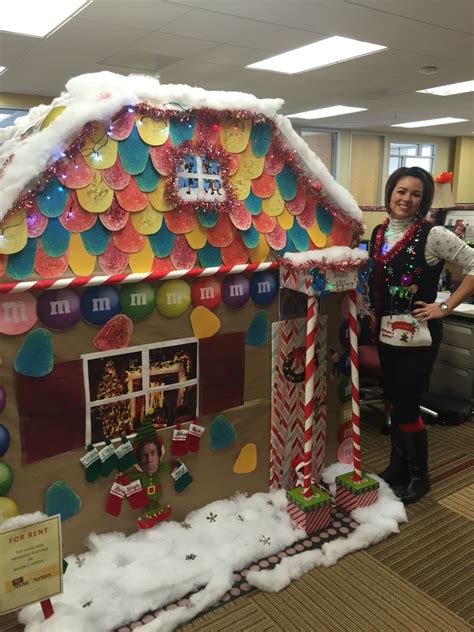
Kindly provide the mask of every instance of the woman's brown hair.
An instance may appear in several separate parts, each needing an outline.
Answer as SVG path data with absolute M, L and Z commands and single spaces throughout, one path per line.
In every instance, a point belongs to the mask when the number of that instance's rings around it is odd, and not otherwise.
M 393 172 L 389 177 L 386 183 L 385 190 L 385 205 L 387 210 L 390 214 L 390 202 L 392 193 L 398 182 L 402 178 L 408 176 L 419 179 L 423 184 L 423 192 L 418 215 L 419 218 L 425 218 L 431 206 L 434 193 L 434 182 L 430 173 L 420 167 L 401 167 Z

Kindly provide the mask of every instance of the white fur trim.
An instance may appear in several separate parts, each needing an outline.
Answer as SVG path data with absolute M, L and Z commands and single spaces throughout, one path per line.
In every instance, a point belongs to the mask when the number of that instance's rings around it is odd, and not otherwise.
M 17 119 L 14 125 L 2 131 L 3 145 L 0 149 L 0 168 L 11 154 L 14 158 L 5 168 L 1 178 L 0 221 L 4 217 L 16 200 L 43 171 L 50 164 L 56 160 L 83 126 L 92 119 L 106 122 L 125 105 L 133 105 L 144 102 L 156 107 L 175 109 L 177 103 L 186 108 L 210 108 L 218 110 L 243 109 L 261 113 L 274 121 L 291 149 L 296 152 L 307 175 L 311 180 L 319 181 L 329 200 L 354 219 L 361 222 L 362 214 L 356 202 L 349 192 L 336 182 L 322 162 L 294 130 L 289 119 L 277 113 L 284 103 L 282 99 L 259 99 L 253 95 L 239 92 L 211 91 L 186 85 L 160 84 L 159 80 L 150 76 L 134 75 L 126 76 L 105 71 L 81 75 L 68 81 L 64 92 L 49 105 L 40 105 L 31 109 L 28 114 Z M 60 105 L 66 106 L 66 110 L 44 130 L 34 132 L 25 138 L 21 138 L 27 130 L 39 125 L 50 110 Z

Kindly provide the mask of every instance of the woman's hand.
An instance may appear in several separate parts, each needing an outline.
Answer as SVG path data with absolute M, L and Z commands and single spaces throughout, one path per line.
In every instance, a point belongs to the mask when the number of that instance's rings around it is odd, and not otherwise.
M 423 301 L 417 301 L 413 304 L 417 307 L 411 312 L 418 320 L 422 321 L 426 321 L 432 319 L 436 319 L 441 318 L 446 314 L 440 308 L 438 303 L 427 303 Z

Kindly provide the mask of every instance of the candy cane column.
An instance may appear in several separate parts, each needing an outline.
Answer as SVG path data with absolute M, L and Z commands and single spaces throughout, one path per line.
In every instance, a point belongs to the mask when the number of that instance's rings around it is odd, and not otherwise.
M 351 368 L 352 402 L 352 426 L 353 448 L 353 462 L 354 466 L 353 479 L 356 482 L 360 482 L 362 477 L 361 472 L 361 446 L 359 396 L 358 342 L 357 327 L 357 319 L 356 290 L 348 290 L 349 308 L 349 330 L 350 346 Z
M 311 483 L 313 432 L 314 404 L 315 352 L 316 326 L 319 308 L 315 295 L 308 295 L 307 300 L 306 331 L 305 377 L 305 388 L 304 411 L 305 422 L 304 429 L 304 482 L 303 486 L 304 490 L 304 495 L 307 499 L 312 496 Z

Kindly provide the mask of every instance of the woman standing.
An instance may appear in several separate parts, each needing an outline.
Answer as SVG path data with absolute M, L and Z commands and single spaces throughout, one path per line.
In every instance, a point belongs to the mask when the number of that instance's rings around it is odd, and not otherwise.
M 402 167 L 391 174 L 386 184 L 385 203 L 389 216 L 383 224 L 375 228 L 371 241 L 371 255 L 375 263 L 370 283 L 370 295 L 375 318 L 374 323 L 383 375 L 385 394 L 391 405 L 391 452 L 389 465 L 380 475 L 389 485 L 402 486 L 400 497 L 404 503 L 416 502 L 431 489 L 428 471 L 428 441 L 420 411 L 420 402 L 435 360 L 442 336 L 442 319 L 474 292 L 474 251 L 458 237 L 444 227 L 435 225 L 425 220 L 433 198 L 434 186 L 432 176 L 420 167 Z M 443 303 L 436 303 L 438 281 L 445 261 L 461 266 L 466 275 L 456 291 Z

